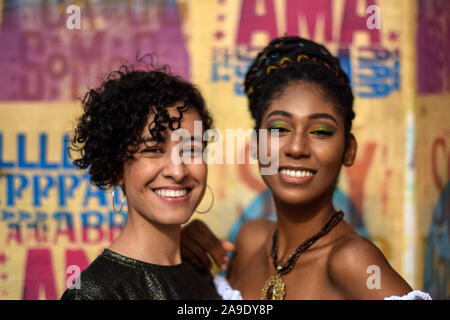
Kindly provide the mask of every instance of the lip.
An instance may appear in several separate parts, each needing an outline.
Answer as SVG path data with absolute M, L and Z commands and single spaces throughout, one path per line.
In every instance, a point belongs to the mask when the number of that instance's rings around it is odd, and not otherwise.
M 282 181 L 283 181 L 290 184 L 300 184 L 298 185 L 309 183 L 318 171 L 310 168 L 297 166 L 280 166 L 279 169 L 278 173 Z M 313 175 L 309 176 L 301 177 L 294 177 L 282 174 L 281 175 L 281 170 L 284 170 L 282 169 L 301 171 L 309 171 L 313 172 Z
M 160 186 L 162 187 L 152 188 L 152 191 L 158 198 L 167 203 L 174 204 L 178 204 L 187 201 L 193 188 L 192 187 L 182 186 Z M 166 197 L 159 195 L 154 191 L 159 189 L 180 190 L 186 189 L 188 190 L 186 195 L 182 197 Z

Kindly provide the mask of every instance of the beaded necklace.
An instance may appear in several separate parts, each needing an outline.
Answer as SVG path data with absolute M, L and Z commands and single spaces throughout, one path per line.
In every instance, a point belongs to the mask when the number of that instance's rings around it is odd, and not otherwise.
M 339 209 L 317 234 L 305 240 L 289 257 L 287 261 L 284 265 L 280 265 L 277 261 L 278 237 L 278 232 L 276 229 L 273 235 L 273 239 L 271 255 L 276 272 L 277 273 L 267 279 L 262 290 L 261 300 L 283 300 L 285 295 L 285 284 L 281 278 L 281 276 L 290 272 L 294 266 L 300 254 L 304 252 L 320 238 L 322 237 L 332 230 L 342 219 L 344 214 Z

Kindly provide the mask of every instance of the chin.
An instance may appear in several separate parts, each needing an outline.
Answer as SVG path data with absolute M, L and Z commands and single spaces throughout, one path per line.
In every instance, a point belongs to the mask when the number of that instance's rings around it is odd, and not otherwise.
M 293 205 L 305 205 L 323 198 L 325 196 L 326 192 L 309 187 L 301 186 L 303 187 L 288 186 L 278 185 L 277 185 L 270 188 L 275 198 L 276 198 L 286 204 Z
M 155 207 L 150 212 L 147 207 L 143 210 L 136 210 L 136 214 L 142 217 L 149 222 L 153 224 L 168 226 L 173 225 L 173 226 L 177 225 L 181 225 L 185 223 L 189 220 L 193 213 L 194 212 L 188 211 L 186 207 L 180 207 L 176 209 L 164 207 Z
M 313 201 L 314 197 L 310 195 L 301 194 L 297 193 L 295 194 L 291 193 L 287 194 L 282 192 L 283 193 L 274 193 L 274 197 L 286 204 L 291 205 L 299 205 L 297 206 L 305 205 Z
M 189 221 L 189 220 L 193 214 L 194 213 L 190 213 L 182 212 L 183 213 L 172 212 L 171 214 L 167 214 L 167 213 L 163 216 L 159 217 L 155 217 L 156 222 L 163 225 L 182 225 Z

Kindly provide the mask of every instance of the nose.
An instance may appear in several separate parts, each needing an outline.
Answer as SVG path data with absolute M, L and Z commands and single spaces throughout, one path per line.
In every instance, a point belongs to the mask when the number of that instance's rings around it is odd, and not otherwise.
M 161 172 L 162 176 L 173 181 L 178 183 L 182 181 L 186 176 L 188 172 L 186 166 L 183 162 L 179 163 L 177 163 L 170 158 L 172 157 L 168 156 L 165 161 L 165 164 L 162 171 Z
M 288 140 L 287 145 L 285 148 L 285 155 L 291 157 L 295 159 L 311 157 L 311 152 L 309 142 L 307 137 L 305 137 L 305 134 L 299 132 L 295 132 L 297 133 L 292 134 L 289 141 Z

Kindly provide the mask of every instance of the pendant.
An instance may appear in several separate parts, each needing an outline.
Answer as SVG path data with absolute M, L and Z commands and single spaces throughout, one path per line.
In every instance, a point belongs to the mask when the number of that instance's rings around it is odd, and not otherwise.
M 262 290 L 262 293 L 261 300 L 283 300 L 285 295 L 285 284 L 281 278 L 281 274 L 277 272 L 274 276 L 272 276 L 265 282 L 264 287 Z

